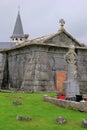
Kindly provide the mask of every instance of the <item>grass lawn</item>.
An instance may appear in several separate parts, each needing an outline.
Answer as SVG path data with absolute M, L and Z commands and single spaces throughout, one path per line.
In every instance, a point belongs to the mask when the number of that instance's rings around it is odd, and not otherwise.
M 85 129 L 81 127 L 81 123 L 84 118 L 87 118 L 87 113 L 83 112 L 80 112 L 66 109 L 66 108 L 59 107 L 50 103 L 46 102 L 43 102 L 43 97 L 44 93 L 36 94 L 18 93 L 0 93 L 0 130 L 81 130 Z M 55 119 L 60 116 L 64 116 L 63 117 L 67 118 L 67 123 L 62 125 L 59 125 L 55 123 Z M 30 121 L 20 121 L 16 120 L 16 116 L 18 115 L 21 115 L 30 117 L 33 119 Z M 15 106 L 11 103 L 16 99 L 21 101 L 23 105 Z M 53 94 L 49 94 L 47 95 L 51 95 Z

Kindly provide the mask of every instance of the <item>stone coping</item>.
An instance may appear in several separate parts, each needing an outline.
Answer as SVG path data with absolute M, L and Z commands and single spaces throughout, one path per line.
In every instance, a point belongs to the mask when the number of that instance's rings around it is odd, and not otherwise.
M 39 46 L 49 46 L 47 47 L 51 46 L 50 47 L 62 48 L 66 48 L 66 49 L 70 47 L 66 45 L 65 46 L 61 46 L 60 44 L 60 46 L 53 43 L 48 43 L 40 42 L 42 43 L 38 42 L 28 41 L 26 42 L 24 42 L 20 44 L 13 46 L 10 48 L 4 49 L 0 49 L 0 53 L 2 53 L 14 50 L 23 48 L 29 46 L 36 46 L 34 45 Z M 81 46 L 79 47 L 74 47 L 77 49 L 81 49 L 79 50 L 83 49 L 81 50 L 87 50 L 87 46 Z
M 51 103 L 62 107 L 71 109 L 80 111 L 81 112 L 87 112 L 87 102 L 79 102 L 67 100 L 64 100 L 58 99 L 54 97 L 55 98 L 51 97 L 50 97 L 46 95 L 44 95 L 43 100 L 47 102 L 50 102 Z

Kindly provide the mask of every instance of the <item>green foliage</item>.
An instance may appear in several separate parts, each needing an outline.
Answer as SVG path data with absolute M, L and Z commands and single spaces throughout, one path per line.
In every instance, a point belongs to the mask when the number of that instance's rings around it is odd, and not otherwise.
M 0 93 L 0 130 L 79 130 L 77 129 L 82 130 L 84 129 L 81 127 L 81 123 L 83 119 L 87 117 L 87 113 L 81 113 L 77 111 L 70 110 L 60 107 L 57 106 L 50 103 L 46 102 L 43 101 L 43 97 L 44 93 L 37 94 L 19 93 Z M 56 118 L 60 117 L 58 116 L 62 116 L 66 118 L 67 119 L 67 123 L 62 125 L 59 125 L 55 123 Z M 33 119 L 30 121 L 20 121 L 16 120 L 16 116 L 18 115 L 27 116 L 31 118 Z M 18 100 L 22 102 L 22 105 L 20 105 L 16 106 L 11 103 L 15 100 Z M 49 94 L 51 93 L 47 94 L 50 95 L 54 96 L 56 94 Z

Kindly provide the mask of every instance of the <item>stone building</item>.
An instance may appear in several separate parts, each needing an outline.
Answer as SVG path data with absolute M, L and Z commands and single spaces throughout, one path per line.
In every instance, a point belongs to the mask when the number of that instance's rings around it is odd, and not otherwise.
M 65 71 L 67 74 L 68 67 L 66 62 L 64 58 L 64 56 L 68 51 L 70 46 L 73 45 L 75 46 L 75 51 L 78 57 L 77 66 L 78 67 L 77 71 L 78 79 L 80 86 L 80 91 L 82 92 L 86 92 L 87 88 L 87 47 L 78 42 L 74 37 L 65 30 L 64 25 L 65 24 L 64 20 L 60 20 L 60 26 L 59 30 L 55 33 L 51 35 L 40 37 L 32 40 L 28 40 L 28 35 L 24 35 L 20 16 L 19 12 L 17 18 L 13 33 L 11 37 L 12 41 L 16 41 L 16 45 L 7 49 L 4 49 L 0 51 L 1 52 L 3 56 L 2 63 L 0 66 L 0 85 L 1 89 L 12 88 L 29 92 L 48 91 L 55 91 L 56 89 L 56 72 L 60 71 L 58 72 Z

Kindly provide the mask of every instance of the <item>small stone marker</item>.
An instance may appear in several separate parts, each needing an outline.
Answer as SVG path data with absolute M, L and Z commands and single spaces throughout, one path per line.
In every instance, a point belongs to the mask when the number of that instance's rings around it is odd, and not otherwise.
M 57 124 L 65 124 L 67 121 L 65 118 L 60 116 L 60 117 L 57 118 L 56 121 Z
M 22 104 L 19 100 L 15 100 L 14 102 L 13 100 L 13 105 L 22 105 Z
M 87 119 L 83 119 L 82 126 L 82 127 L 87 128 Z
M 33 119 L 25 116 L 16 116 L 16 119 L 22 121 L 31 121 Z

